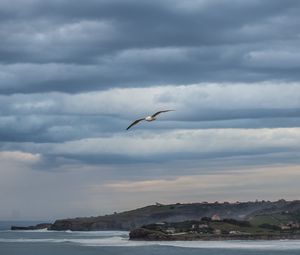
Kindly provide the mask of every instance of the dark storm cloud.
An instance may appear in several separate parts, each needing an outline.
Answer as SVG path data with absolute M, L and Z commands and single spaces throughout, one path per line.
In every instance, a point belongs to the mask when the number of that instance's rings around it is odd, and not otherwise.
M 51 0 L 0 0 L 0 170 L 0 200 L 4 209 L 0 213 L 0 218 L 10 219 L 10 211 L 20 208 L 23 218 L 62 217 L 96 215 L 104 208 L 110 213 L 118 207 L 123 210 L 163 198 L 167 202 L 190 201 L 191 196 L 205 200 L 211 198 L 209 188 L 216 199 L 227 190 L 224 181 L 232 191 L 230 199 L 249 199 L 245 186 L 254 190 L 255 197 L 270 194 L 274 197 L 284 194 L 297 198 L 299 170 L 300 110 L 300 49 L 299 24 L 300 2 L 295 0 L 186 0 L 155 0 L 151 1 L 133 0 Z M 126 128 L 134 119 L 146 116 L 160 109 L 175 109 L 152 123 L 143 122 L 127 132 Z M 148 187 L 149 195 L 140 191 Z M 164 198 L 164 189 L 171 194 Z M 261 170 L 266 166 L 270 169 L 266 172 Z M 130 188 L 134 193 L 123 192 Z M 275 169 L 275 165 L 287 167 Z
M 33 155 L 40 155 L 40 161 L 33 167 L 37 169 L 48 171 L 64 170 L 64 166 L 71 165 L 95 165 L 99 167 L 99 171 L 103 166 L 113 166 L 120 176 L 127 176 L 127 173 L 122 170 L 134 165 L 140 165 L 140 171 L 135 167 L 136 176 L 143 177 L 142 169 L 152 168 L 154 163 L 163 165 L 153 167 L 158 168 L 162 173 L 166 173 L 172 170 L 173 174 L 180 174 L 183 167 L 186 173 L 191 173 L 195 170 L 199 172 L 203 171 L 200 166 L 203 164 L 216 169 L 227 168 L 232 165 L 230 161 L 240 160 L 240 164 L 244 166 L 248 165 L 259 164 L 292 163 L 299 163 L 298 150 L 299 152 L 299 145 L 298 141 L 300 136 L 299 128 L 288 128 L 278 129 L 230 129 L 196 130 L 160 131 L 159 133 L 139 132 L 132 134 L 118 134 L 113 136 L 92 138 L 64 142 L 48 143 L 19 143 L 9 142 L 0 144 L 1 151 L 25 151 Z M 219 165 L 214 161 L 217 159 L 223 159 L 223 161 L 227 161 L 226 165 Z M 176 166 L 176 162 L 182 162 L 180 165 Z M 191 163 L 195 164 L 194 168 L 191 168 Z M 187 162 L 185 166 L 183 162 Z
M 299 80 L 299 63 L 295 55 L 299 50 L 298 26 L 300 22 L 298 16 L 300 5 L 297 1 L 278 1 L 273 1 L 101 1 L 25 1 L 1 1 L 0 50 L 1 59 L 0 92 L 5 94 L 56 91 L 74 92 L 105 89 L 110 87 L 149 86 L 156 84 L 186 84 L 204 81 L 254 81 L 276 79 Z
M 117 133 L 123 134 L 126 128 L 133 119 L 151 114 L 154 109 L 176 109 L 176 111 L 162 116 L 161 121 L 152 123 L 142 123 L 134 129 L 150 132 L 179 129 L 205 129 L 228 128 L 267 128 L 300 127 L 300 88 L 299 84 L 279 83 L 259 83 L 257 84 L 205 84 L 175 87 L 171 86 L 144 88 L 115 89 L 99 92 L 72 94 L 60 93 L 20 94 L 0 96 L 0 142 L 25 142 L 48 143 L 63 142 L 81 139 L 112 136 Z
M 138 134 L 154 134 L 153 130 L 166 131 L 185 129 L 192 131 L 202 129 L 226 129 L 300 127 L 300 109 L 298 94 L 299 44 L 298 29 L 300 22 L 298 15 L 300 4 L 295 1 L 168 1 L 71 1 L 56 1 L 46 2 L 33 0 L 29 1 L 1 1 L 0 46 L 0 108 L 0 132 L 1 150 L 18 150 L 41 154 L 44 166 L 59 166 L 73 161 L 85 164 L 133 164 L 170 161 L 174 158 L 181 159 L 199 159 L 262 154 L 272 151 L 291 151 L 290 145 L 283 146 L 269 145 L 234 151 L 235 144 L 229 143 L 225 151 L 219 148 L 209 151 L 196 152 L 186 146 L 184 135 L 177 139 L 182 143 L 182 151 L 143 154 L 138 156 L 139 150 L 132 154 L 118 151 L 118 145 L 109 151 L 102 149 L 110 146 L 105 141 L 111 138 L 114 145 L 119 143 L 114 136 L 123 135 L 124 130 L 134 118 L 148 114 L 150 109 L 163 108 L 176 108 L 176 115 L 167 115 L 163 121 L 149 125 L 142 123 L 137 129 Z M 233 86 L 212 83 L 212 82 L 244 82 Z M 297 81 L 294 83 L 284 82 L 273 86 L 271 80 Z M 101 138 L 99 148 L 91 142 Z M 60 149 L 72 142 L 79 143 L 64 149 Z M 168 86 L 164 85 L 194 84 L 190 86 Z M 119 87 L 128 87 L 123 90 L 106 90 Z M 141 92 L 130 87 L 144 87 Z M 256 83 L 267 79 L 268 83 Z M 90 143 L 97 148 L 91 150 Z M 48 93 L 55 91 L 66 93 Z M 125 140 L 129 145 L 133 141 Z

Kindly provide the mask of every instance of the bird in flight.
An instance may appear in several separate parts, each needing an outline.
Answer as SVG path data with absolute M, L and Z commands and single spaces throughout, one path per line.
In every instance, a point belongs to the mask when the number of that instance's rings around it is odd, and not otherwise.
M 133 126 L 144 120 L 150 122 L 156 120 L 156 118 L 159 114 L 171 111 L 175 111 L 173 110 L 161 110 L 163 111 L 159 111 L 155 113 L 152 115 L 148 116 L 144 118 L 138 119 L 134 121 L 128 126 L 126 130 L 130 129 Z

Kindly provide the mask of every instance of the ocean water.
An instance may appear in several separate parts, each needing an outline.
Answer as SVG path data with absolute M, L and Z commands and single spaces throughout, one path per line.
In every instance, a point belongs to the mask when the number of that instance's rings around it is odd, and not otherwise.
M 108 255 L 113 254 L 136 255 L 141 254 L 150 255 L 154 254 L 177 255 L 181 254 L 194 255 L 258 255 L 284 255 L 289 254 L 296 255 L 300 255 L 300 241 L 283 240 L 277 241 L 180 241 L 158 242 L 132 241 L 128 240 L 128 232 L 120 231 L 98 231 L 88 232 L 58 231 L 37 230 L 35 231 L 12 231 L 5 229 L 2 225 L 2 230 L 0 230 L 0 255 L 34 255 L 38 254 L 45 255 L 51 254 L 62 255 L 75 255 L 79 254 L 90 255 Z

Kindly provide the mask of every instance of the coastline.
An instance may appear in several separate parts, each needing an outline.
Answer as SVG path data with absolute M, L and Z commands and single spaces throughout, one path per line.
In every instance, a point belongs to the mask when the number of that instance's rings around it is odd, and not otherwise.
M 251 234 L 229 235 L 203 235 L 186 233 L 178 234 L 165 234 L 161 232 L 154 231 L 150 231 L 146 229 L 141 228 L 131 231 L 129 235 L 129 240 L 136 241 L 230 241 L 234 240 L 239 241 L 257 241 L 261 240 L 265 241 L 278 240 L 300 240 L 300 233 L 294 234 L 283 233 L 281 234 Z
M 232 237 L 226 236 L 228 237 L 222 237 L 218 236 L 212 237 L 214 236 L 208 237 L 188 237 L 180 238 L 158 239 L 160 238 L 154 239 L 148 239 L 140 238 L 134 239 L 136 238 L 131 238 L 128 240 L 135 241 L 268 241 L 289 240 L 300 240 L 300 235 L 296 235 L 298 236 L 263 236 L 257 237 L 251 236 L 247 237 L 243 236 Z

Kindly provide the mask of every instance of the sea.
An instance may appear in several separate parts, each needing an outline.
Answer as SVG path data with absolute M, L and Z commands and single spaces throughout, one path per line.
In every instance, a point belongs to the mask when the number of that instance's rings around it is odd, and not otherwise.
M 32 231 L 13 231 L 9 230 L 11 225 L 34 225 L 34 222 L 22 222 L 0 222 L 0 255 L 75 255 L 79 254 L 90 255 L 115 255 L 119 254 L 130 255 L 161 255 L 159 254 L 168 255 L 232 255 L 300 255 L 300 240 L 252 241 L 161 241 L 163 242 L 133 241 L 129 241 L 129 233 L 125 231 L 92 231 L 88 232 L 66 231 L 49 231 L 45 229 Z

